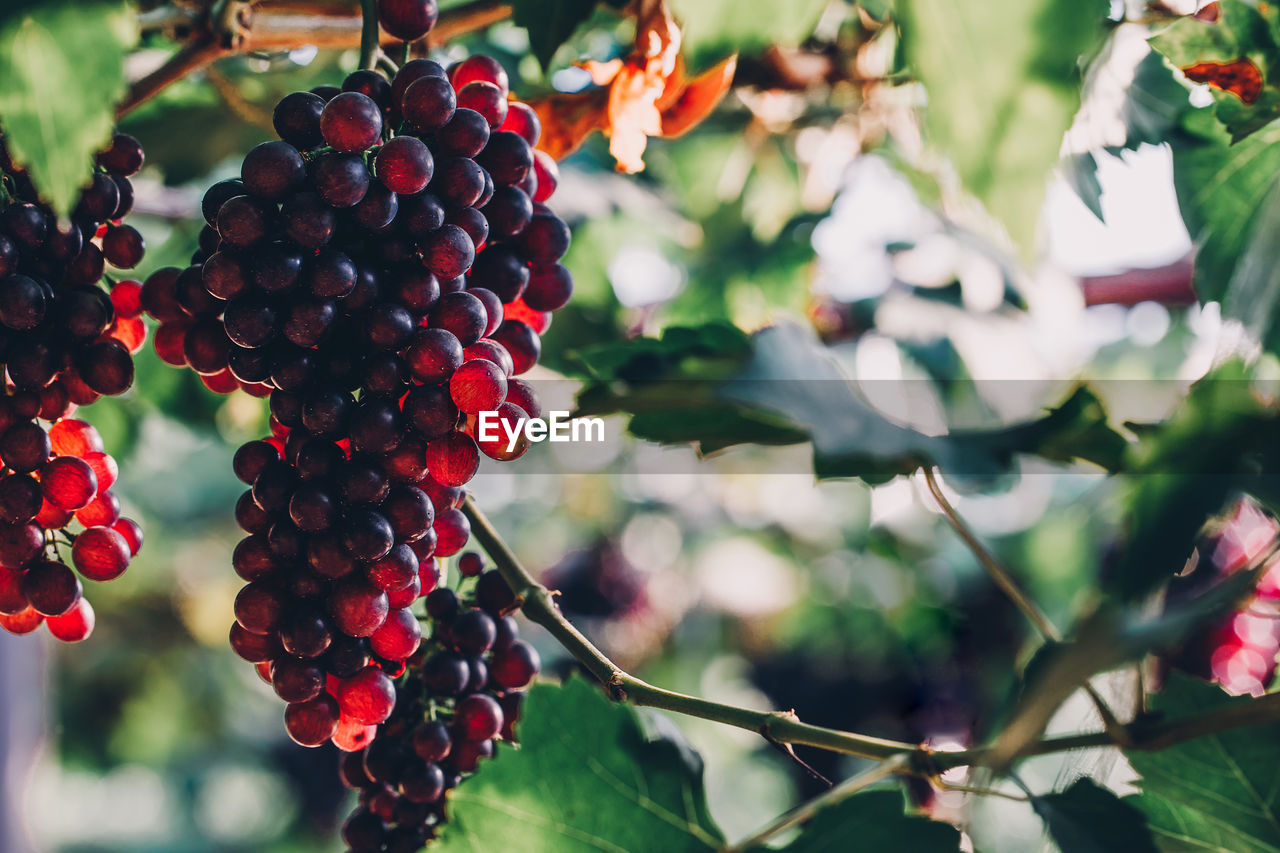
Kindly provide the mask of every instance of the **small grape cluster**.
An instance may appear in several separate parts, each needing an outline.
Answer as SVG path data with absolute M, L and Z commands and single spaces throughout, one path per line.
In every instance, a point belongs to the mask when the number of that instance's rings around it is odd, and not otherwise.
M 239 448 L 234 472 L 249 487 L 236 506 L 236 519 L 247 535 L 234 550 L 233 567 L 246 583 L 236 598 L 231 644 L 286 701 L 285 728 L 298 744 L 360 750 L 372 742 L 397 707 L 422 719 L 422 680 L 404 674 L 422 644 L 422 624 L 410 608 L 422 596 L 444 596 L 438 559 L 460 553 L 471 533 L 461 505 L 482 453 L 503 462 L 521 456 L 528 443 L 479 440 L 478 413 L 495 412 L 508 423 L 542 415 L 533 387 L 520 378 L 540 357 L 540 335 L 572 294 L 572 279 L 559 261 L 569 246 L 569 229 L 544 203 L 557 185 L 556 163 L 534 147 L 541 132 L 536 112 L 509 97 L 506 74 L 495 60 L 477 55 L 447 70 L 428 60 L 409 61 L 390 80 L 373 71 L 354 71 L 340 88 L 324 87 L 283 97 L 273 114 L 280 141 L 262 143 L 245 156 L 240 177 L 213 185 L 202 200 L 207 224 L 190 267 L 159 270 L 143 284 L 141 303 L 160 323 L 154 343 L 163 360 L 195 369 L 214 391 L 243 390 L 269 398 L 272 435 Z M 433 712 L 469 719 L 474 706 L 493 711 L 521 672 L 536 670 L 536 658 L 501 619 L 509 643 L 493 651 L 501 608 L 487 607 L 457 615 L 461 625 L 437 612 L 428 661 L 457 658 L 465 684 L 433 692 Z M 456 729 L 451 775 L 470 771 L 504 726 Z M 476 583 L 482 597 L 500 576 L 486 572 Z M 424 788 L 407 801 L 428 805 Z M 426 828 L 425 816 L 403 824 Z
M 445 587 L 426 596 L 426 609 L 435 631 L 415 656 L 414 676 L 397 686 L 394 709 L 368 746 L 342 757 L 339 770 L 344 785 L 359 791 L 359 804 L 343 825 L 342 835 L 351 853 L 406 853 L 419 850 L 434 837 L 437 827 L 446 820 L 444 795 L 494 752 L 496 740 L 513 741 L 524 692 L 541 667 L 536 650 L 518 638 L 518 627 L 510 612 L 516 603 L 510 589 L 496 570 L 484 571 L 483 560 L 475 553 L 465 553 L 458 561 L 465 596 Z
M 132 356 L 146 341 L 139 300 L 142 285 L 130 279 L 112 283 L 110 293 L 99 286 L 107 261 L 117 268 L 134 268 L 143 258 L 144 246 L 141 234 L 121 221 L 134 205 L 130 177 L 140 169 L 145 157 L 138 141 L 119 133 L 97 158 L 97 166 L 69 221 L 62 222 L 41 202 L 28 176 L 1 150 L 0 161 L 8 203 L 0 213 L 0 359 L 6 370 L 5 394 L 0 402 L 0 626 L 14 634 L 30 633 L 43 624 L 60 640 L 74 643 L 89 636 L 96 620 L 77 573 L 59 556 L 59 544 L 70 545 L 71 565 L 86 579 L 103 582 L 119 576 L 142 545 L 141 528 L 120 514 L 120 502 L 110 490 L 119 472 L 94 426 L 70 416 L 77 407 L 130 388 L 134 374 Z

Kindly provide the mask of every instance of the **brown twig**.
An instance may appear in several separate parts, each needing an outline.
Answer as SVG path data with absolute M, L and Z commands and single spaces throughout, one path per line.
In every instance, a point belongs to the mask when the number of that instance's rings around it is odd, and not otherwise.
M 212 36 L 205 35 L 183 47 L 158 68 L 132 84 L 126 97 L 117 107 L 117 118 L 121 118 L 160 92 L 169 85 L 191 73 L 205 67 L 230 52 L 219 45 Z
M 225 22 L 211 21 L 208 14 L 198 15 L 176 9 L 168 14 L 159 9 L 147 12 L 149 25 L 157 29 L 180 22 L 191 28 L 190 40 L 163 65 L 132 84 L 126 97 L 117 109 L 117 117 L 124 116 L 177 80 L 226 56 L 257 51 L 283 51 L 311 44 L 322 49 L 350 49 L 360 47 L 362 28 L 359 4 L 343 0 L 273 0 L 255 6 L 237 5 L 239 19 L 234 22 L 234 32 L 228 31 Z M 466 33 L 485 28 L 510 16 L 512 6 L 503 0 L 472 0 L 444 11 L 426 40 L 429 45 L 438 45 Z M 387 46 L 400 45 L 400 41 L 382 33 L 380 42 Z

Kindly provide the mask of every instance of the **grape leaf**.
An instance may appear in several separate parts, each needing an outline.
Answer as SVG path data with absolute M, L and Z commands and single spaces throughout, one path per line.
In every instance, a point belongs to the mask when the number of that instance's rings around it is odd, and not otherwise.
M 1052 837 L 1063 853 L 1158 853 L 1142 812 L 1110 791 L 1097 785 L 1087 778 L 1081 778 L 1065 791 L 1032 798 L 1033 808 L 1044 821 Z
M 1228 134 L 1207 108 L 1188 112 L 1178 132 L 1170 137 L 1174 163 L 1174 180 L 1181 213 L 1197 250 L 1193 287 L 1202 301 L 1219 301 L 1225 315 L 1238 320 L 1270 350 L 1280 351 L 1280 327 L 1274 322 L 1280 308 L 1280 243 L 1273 238 L 1280 226 L 1280 123 L 1272 124 L 1232 145 Z
M 671 328 L 660 340 L 642 339 L 597 347 L 574 355 L 574 362 L 592 379 L 578 397 L 579 414 L 631 413 L 630 431 L 637 436 L 662 443 L 696 443 L 703 453 L 745 443 L 773 445 L 813 442 L 815 470 L 819 477 L 859 477 L 878 483 L 926 464 L 938 464 L 951 474 L 988 477 L 1008 472 L 1017 453 L 1034 453 L 1061 463 L 1084 458 L 1112 471 L 1119 467 L 1126 441 L 1107 425 L 1105 413 L 1095 395 L 1081 386 L 1063 404 L 1036 421 L 988 430 L 966 430 L 933 437 L 891 420 L 861 397 L 813 336 L 795 325 L 777 325 L 748 337 L 728 324 L 713 324 L 699 329 Z
M 593 13 L 598 5 L 597 0 L 512 0 L 512 21 L 527 30 L 531 49 L 545 71 L 548 67 L 556 52 Z
M 8 11 L 0 21 L 0 121 L 9 150 L 17 162 L 27 168 L 40 194 L 60 216 L 68 215 L 91 174 L 93 154 L 108 144 L 114 122 L 114 107 L 125 91 L 124 54 L 137 38 L 135 14 L 124 0 L 64 0 Z
M 1209 84 L 1214 99 L 1216 115 L 1230 133 L 1232 141 L 1238 141 L 1268 124 L 1280 115 L 1280 88 L 1276 85 L 1280 74 L 1280 47 L 1276 40 L 1276 28 L 1280 15 L 1272 4 L 1254 4 L 1236 0 L 1221 0 L 1217 21 L 1212 22 L 1192 16 L 1182 17 L 1150 40 L 1153 48 L 1165 56 L 1193 82 Z
M 773 849 L 781 853 L 842 853 L 849 850 L 890 851 L 897 853 L 959 853 L 960 834 L 954 827 L 928 818 L 905 814 L 903 793 L 893 790 L 875 790 L 861 793 L 822 809 L 806 824 L 802 833 L 788 844 L 779 848 L 759 846 L 748 848 L 747 853 L 767 853 Z M 850 846 L 854 838 L 857 845 Z
M 1174 77 L 1175 73 L 1158 53 L 1149 52 L 1137 65 L 1133 79 L 1123 92 L 1123 101 L 1120 107 L 1120 117 L 1125 129 L 1125 138 L 1122 144 L 1104 148 L 1109 153 L 1117 155 L 1126 150 L 1136 150 L 1143 144 L 1162 144 L 1190 107 L 1189 94 L 1185 86 Z M 1100 220 L 1104 218 L 1101 207 L 1101 187 L 1097 177 L 1097 160 L 1093 152 L 1072 154 L 1063 161 L 1062 168 L 1065 177 L 1081 199 Z M 1105 50 L 1095 64 L 1105 63 L 1107 57 Z
M 1141 794 L 1124 799 L 1145 814 L 1164 851 L 1221 851 L 1225 853 L 1272 853 L 1280 849 L 1280 722 L 1272 722 L 1205 735 L 1159 751 L 1127 750 L 1125 754 L 1140 777 Z M 1153 701 L 1153 709 L 1176 719 L 1260 701 L 1247 697 L 1229 697 L 1217 686 L 1179 675 L 1172 677 Z
M 1081 83 L 1079 61 L 1102 45 L 1108 5 L 1100 0 L 994 0 L 960 3 L 949 0 L 914 0 L 897 4 L 908 63 L 927 90 L 926 124 L 934 144 L 950 157 L 966 189 L 982 200 L 1024 250 L 1031 248 L 1050 170 L 1057 162 L 1063 135 L 1079 106 Z
M 692 72 L 704 70 L 734 52 L 749 55 L 761 53 L 770 46 L 797 46 L 812 33 L 828 4 L 827 0 L 753 0 L 748 11 L 739 0 L 669 0 L 669 6 L 681 26 L 683 37 L 682 48 Z
M 450 794 L 450 820 L 436 848 L 444 853 L 509 849 L 530 853 L 568 853 L 610 851 L 633 853 L 672 853 L 719 850 L 725 842 L 707 810 L 699 765 L 690 749 L 671 740 L 647 738 L 632 707 L 610 703 L 599 689 L 576 677 L 561 686 L 537 685 L 528 694 L 520 724 L 521 747 L 517 750 L 504 747 L 476 776 Z

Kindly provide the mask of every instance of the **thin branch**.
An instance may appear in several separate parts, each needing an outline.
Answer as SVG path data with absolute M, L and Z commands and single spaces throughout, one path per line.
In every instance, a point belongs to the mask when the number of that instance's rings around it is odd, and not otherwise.
M 724 853 L 738 853 L 762 845 L 770 839 L 789 829 L 807 822 L 821 809 L 841 801 L 892 775 L 906 771 L 906 755 L 885 760 L 862 773 L 850 778 L 783 815 L 755 834 L 737 844 L 726 848 Z
M 126 97 L 117 107 L 116 113 L 118 119 L 123 117 L 176 81 L 193 72 L 203 68 L 231 52 L 219 45 L 213 37 L 207 35 L 184 46 L 158 68 L 132 84 Z
M 946 519 L 972 552 L 992 580 L 1034 626 L 1045 640 L 1061 643 L 1062 635 L 1048 617 L 1030 597 L 1023 591 L 1011 574 L 990 551 L 985 548 L 941 490 L 934 467 L 924 466 L 923 471 L 928 488 Z M 1125 746 L 1128 742 L 1126 730 L 1094 687 L 1086 681 L 1083 687 L 1098 713 L 1106 731 L 1112 733 L 1115 740 Z
M 1026 617 L 1043 637 L 1054 642 L 1061 641 L 1061 634 L 1044 613 L 1018 585 L 1011 575 L 977 538 L 942 492 L 934 468 L 926 466 L 922 469 L 927 486 L 943 515 L 986 571 L 990 578 Z
M 743 728 L 778 742 L 811 746 L 877 760 L 918 752 L 919 747 L 912 744 L 839 731 L 803 723 L 791 712 L 769 712 L 750 710 L 658 688 L 627 673 L 615 664 L 563 616 L 554 602 L 552 593 L 531 576 L 469 497 L 462 507 L 476 538 L 489 554 L 515 594 L 517 602 L 529 619 L 543 627 L 595 677 L 606 686 L 611 697 L 638 705 L 659 708 Z
M 468 497 L 462 508 L 479 543 L 483 546 L 516 595 L 516 601 L 529 619 L 547 629 L 588 671 L 605 685 L 613 699 L 688 715 L 753 731 L 772 741 L 816 747 L 894 764 L 894 772 L 933 777 L 945 770 L 963 766 L 995 766 L 998 758 L 990 746 L 951 752 L 938 752 L 923 746 L 804 724 L 791 712 L 760 712 L 656 688 L 618 668 L 565 618 L 554 603 L 552 592 L 532 578 L 475 503 Z M 1155 751 L 1208 734 L 1257 724 L 1280 722 L 1280 692 L 1183 718 L 1154 720 L 1148 716 L 1127 724 L 1117 724 L 1115 730 L 1045 738 L 1029 745 L 1020 756 L 1035 756 L 1090 748 L 1111 747 Z
M 1252 700 L 1181 718 L 1154 722 L 1149 720 L 1126 724 L 1131 743 L 1124 748 L 1142 751 L 1158 751 L 1208 734 L 1260 724 L 1280 722 L 1280 694 L 1267 694 Z M 1035 742 L 1019 754 L 1021 758 L 1087 749 L 1119 746 L 1109 733 L 1104 731 L 1052 737 Z M 939 770 L 963 766 L 989 766 L 991 750 L 988 746 L 962 751 L 932 753 L 929 757 Z

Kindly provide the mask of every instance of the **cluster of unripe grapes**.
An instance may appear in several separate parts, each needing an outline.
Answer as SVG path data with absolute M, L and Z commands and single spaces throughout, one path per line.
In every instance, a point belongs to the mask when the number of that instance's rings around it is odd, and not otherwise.
M 106 263 L 129 269 L 141 262 L 144 249 L 141 234 L 121 221 L 133 206 L 130 178 L 143 164 L 143 150 L 134 138 L 119 133 L 99 156 L 93 176 L 69 219 L 61 221 L 40 200 L 28 176 L 0 150 L 5 205 L 0 212 L 0 362 L 5 365 L 4 395 L 0 402 L 0 627 L 14 634 L 30 633 L 43 624 L 60 640 L 74 643 L 88 637 L 96 620 L 79 578 L 102 582 L 119 576 L 142 545 L 141 528 L 120 514 L 120 503 L 111 490 L 119 469 L 92 425 L 70 416 L 78 406 L 127 390 L 134 379 L 132 356 L 145 342 L 137 281 L 111 282 L 110 292 L 100 286 Z
M 263 143 L 245 155 L 240 178 L 215 183 L 203 198 L 206 226 L 190 267 L 155 272 L 142 286 L 141 305 L 160 322 L 154 345 L 165 362 L 194 368 L 213 391 L 240 389 L 269 398 L 272 434 L 237 451 L 234 472 L 249 487 L 235 509 L 245 536 L 234 551 L 233 566 L 246 583 L 236 599 L 231 644 L 286 701 L 285 725 L 293 740 L 309 747 L 330 741 L 371 764 L 365 807 L 352 821 L 356 850 L 383 850 L 384 838 L 425 838 L 442 813 L 443 793 L 488 754 L 516 717 L 516 692 L 537 672 L 537 659 L 504 613 L 513 597 L 495 571 L 476 578 L 477 607 L 462 608 L 455 592 L 438 587 L 442 558 L 460 553 L 471 533 L 461 505 L 482 453 L 501 461 L 521 456 L 528 442 L 478 441 L 478 414 L 492 411 L 509 424 L 542 414 L 534 389 L 519 377 L 539 360 L 541 334 L 572 293 L 572 279 L 559 261 L 569 246 L 569 228 L 543 204 L 557 186 L 557 165 L 534 147 L 541 131 L 536 112 L 509 97 L 505 71 L 489 57 L 475 56 L 448 69 L 422 58 L 407 63 L 389 80 L 376 71 L 354 71 L 341 86 L 288 94 L 273 111 L 279 141 Z M 439 728 L 435 750 L 391 772 L 375 756 L 405 752 L 419 723 Z M 433 630 L 425 647 L 414 603 L 426 595 Z M 479 567 L 471 554 L 463 574 Z

